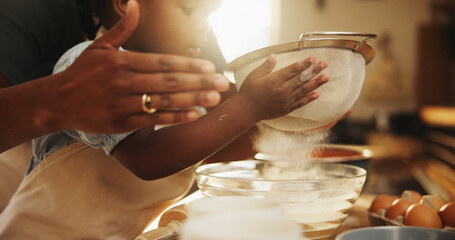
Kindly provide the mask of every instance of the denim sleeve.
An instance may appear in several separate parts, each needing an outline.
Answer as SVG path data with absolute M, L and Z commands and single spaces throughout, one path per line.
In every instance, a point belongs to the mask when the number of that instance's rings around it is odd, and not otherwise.
M 110 155 L 117 144 L 127 137 L 136 131 L 133 131 L 125 133 L 117 134 L 96 134 L 83 132 L 75 130 L 65 130 L 65 133 L 71 137 L 90 146 L 98 149 L 102 149 L 108 155 Z

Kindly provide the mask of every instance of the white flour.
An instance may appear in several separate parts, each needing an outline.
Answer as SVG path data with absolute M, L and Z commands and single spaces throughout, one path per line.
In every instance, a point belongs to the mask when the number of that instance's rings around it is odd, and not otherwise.
M 329 134 L 329 131 L 310 133 L 286 132 L 268 127 L 267 125 L 262 124 L 258 124 L 258 133 L 253 142 L 256 150 L 261 153 L 271 156 L 273 161 L 269 169 L 267 169 L 262 173 L 268 175 L 263 177 L 276 179 L 293 178 L 301 178 L 299 176 L 306 178 L 319 177 L 318 172 L 311 163 L 313 162 L 312 153 L 318 150 L 318 146 L 327 142 Z

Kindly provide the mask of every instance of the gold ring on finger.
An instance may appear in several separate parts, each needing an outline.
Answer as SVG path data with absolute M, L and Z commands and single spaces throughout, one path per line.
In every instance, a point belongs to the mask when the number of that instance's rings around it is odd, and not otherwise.
M 151 95 L 149 94 L 145 94 L 145 92 L 142 96 L 142 110 L 147 113 L 151 114 L 156 112 L 157 110 L 157 109 L 152 107 L 152 103 Z

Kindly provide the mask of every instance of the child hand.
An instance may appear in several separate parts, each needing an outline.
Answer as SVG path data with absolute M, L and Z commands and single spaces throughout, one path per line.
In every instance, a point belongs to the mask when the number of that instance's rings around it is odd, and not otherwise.
M 329 81 L 329 77 L 324 74 L 314 78 L 320 72 L 328 66 L 324 60 L 317 63 L 315 57 L 309 57 L 299 62 L 294 63 L 275 72 L 271 73 L 276 64 L 276 56 L 272 53 L 267 60 L 249 74 L 240 88 L 239 92 L 239 96 L 245 99 L 246 106 L 256 121 L 271 119 L 285 115 L 305 105 L 319 97 L 318 93 L 312 91 Z

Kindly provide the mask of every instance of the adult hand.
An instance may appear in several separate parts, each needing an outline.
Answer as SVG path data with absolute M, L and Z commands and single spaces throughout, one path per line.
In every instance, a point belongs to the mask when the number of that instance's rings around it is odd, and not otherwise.
M 196 105 L 207 107 L 217 105 L 221 98 L 219 92 L 228 89 L 228 81 L 223 77 L 215 74 L 215 66 L 207 61 L 176 56 L 120 51 L 117 50 L 131 35 L 137 26 L 139 19 L 139 10 L 137 1 L 129 0 L 125 17 L 107 33 L 96 41 L 82 53 L 80 57 L 65 71 L 15 86 L 0 89 L 0 112 L 4 117 L 0 117 L 0 153 L 8 149 L 32 138 L 40 136 L 65 129 L 75 129 L 96 133 L 118 133 L 160 124 L 190 121 L 198 118 L 198 113 L 194 110 L 172 111 L 168 109 L 183 108 Z M 148 114 L 142 111 L 142 96 L 145 92 L 151 94 L 152 107 L 159 110 L 153 114 Z M 0 79 L 6 81 L 0 73 Z
M 118 52 L 119 48 L 133 33 L 138 23 L 139 17 L 138 2 L 129 0 L 125 17 L 120 21 L 103 36 L 90 45 L 66 71 L 56 74 L 61 80 L 56 83 L 59 87 L 55 93 L 56 99 L 60 99 L 55 112 L 66 118 L 62 123 L 75 129 L 97 133 L 109 132 L 114 133 L 166 123 L 178 123 L 197 119 L 199 115 L 196 110 L 174 110 L 178 108 L 186 108 L 192 106 L 212 107 L 220 102 L 221 97 L 218 91 L 227 90 L 229 85 L 227 79 L 220 75 L 216 75 L 214 65 L 208 61 L 178 56 L 144 53 L 126 51 Z M 142 97 L 144 93 L 150 94 L 152 103 L 150 107 L 159 110 L 151 115 L 142 110 Z

